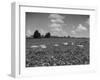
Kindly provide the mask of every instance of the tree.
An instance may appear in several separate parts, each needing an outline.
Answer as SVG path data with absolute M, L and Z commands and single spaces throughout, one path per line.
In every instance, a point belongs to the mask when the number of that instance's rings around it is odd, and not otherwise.
M 38 30 L 36 30 L 33 35 L 33 38 L 41 38 L 41 35 Z
M 68 35 L 68 39 L 69 38 L 72 36 Z
M 51 34 L 49 32 L 45 34 L 45 38 L 50 38 L 51 36 Z

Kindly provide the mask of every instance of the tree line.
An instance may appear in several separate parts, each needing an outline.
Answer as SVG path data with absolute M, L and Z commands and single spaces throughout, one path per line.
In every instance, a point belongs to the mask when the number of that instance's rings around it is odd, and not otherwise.
M 50 32 L 48 32 L 44 35 L 41 35 L 41 34 L 37 29 L 32 36 L 34 38 L 50 38 L 51 36 Z
M 26 38 L 32 38 L 36 39 L 41 38 L 60 38 L 58 37 L 60 36 L 54 36 L 50 34 L 52 33 L 48 32 L 43 35 L 37 30 L 34 31 L 36 32 L 32 33 L 34 34 L 29 37 Z M 60 37 L 61 38 L 71 38 L 71 36 L 69 34 L 67 37 L 65 36 Z

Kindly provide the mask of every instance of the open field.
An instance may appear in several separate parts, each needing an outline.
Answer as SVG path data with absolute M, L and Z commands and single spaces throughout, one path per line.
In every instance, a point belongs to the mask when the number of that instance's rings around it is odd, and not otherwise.
M 54 66 L 69 65 L 82 65 L 89 64 L 89 38 L 43 38 L 39 39 L 26 39 L 26 67 L 32 67 L 47 66 Z

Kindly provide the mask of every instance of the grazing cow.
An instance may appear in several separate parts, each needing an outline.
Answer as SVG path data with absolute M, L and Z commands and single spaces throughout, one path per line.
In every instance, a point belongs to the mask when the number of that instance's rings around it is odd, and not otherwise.
M 83 48 L 85 46 L 83 45 L 77 45 L 78 47 Z
M 32 45 L 31 48 L 38 48 L 40 46 L 34 45 Z
M 60 46 L 58 44 L 54 44 L 54 46 Z
M 66 42 L 62 44 L 67 45 L 69 44 Z
M 47 48 L 47 46 L 45 45 L 40 45 L 41 48 Z
M 74 45 L 74 42 L 72 42 L 72 45 Z

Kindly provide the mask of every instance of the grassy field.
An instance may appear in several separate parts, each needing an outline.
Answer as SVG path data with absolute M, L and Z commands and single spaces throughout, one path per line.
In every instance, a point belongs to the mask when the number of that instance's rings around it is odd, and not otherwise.
M 55 66 L 70 65 L 84 65 L 89 64 L 89 38 L 43 38 L 39 39 L 26 39 L 26 67 L 32 67 L 47 66 Z

